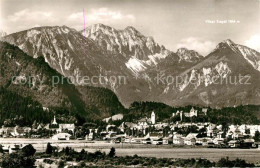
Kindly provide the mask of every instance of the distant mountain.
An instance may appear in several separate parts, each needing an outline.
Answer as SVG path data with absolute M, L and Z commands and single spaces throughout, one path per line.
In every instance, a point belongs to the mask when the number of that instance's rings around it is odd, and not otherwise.
M 193 50 L 189 50 L 186 48 L 179 48 L 176 53 L 180 58 L 180 61 L 184 60 L 187 61 L 193 62 L 198 61 L 204 57 L 197 52 Z
M 53 69 L 44 61 L 43 57 L 38 57 L 34 59 L 33 57 L 29 56 L 17 47 L 4 42 L 0 42 L 0 61 L 1 65 L 0 74 L 0 86 L 10 91 L 23 97 L 29 97 L 33 100 L 39 102 L 42 106 L 52 108 L 60 107 L 65 108 L 75 114 L 85 117 L 100 118 L 107 117 L 118 112 L 124 112 L 124 108 L 112 91 L 102 88 L 96 88 L 88 86 L 75 86 L 69 82 L 66 78 Z M 53 77 L 61 79 L 65 80 L 53 85 Z
M 230 40 L 225 40 L 217 45 L 214 51 L 207 56 L 202 61 L 179 74 L 184 79 L 183 83 L 173 89 L 178 98 L 171 102 L 177 105 L 181 103 L 190 104 L 203 104 L 216 107 L 230 106 L 244 104 L 242 105 L 251 104 L 259 104 L 260 90 L 259 81 L 260 83 L 260 75 L 257 64 L 257 59 L 260 59 L 260 54 L 253 50 L 241 45 L 236 44 Z M 174 93 L 168 92 L 169 96 Z M 240 75 L 242 79 L 238 79 Z
M 7 33 L 1 30 L 0 31 L 0 41 L 1 39 L 1 38 L 7 35 Z
M 141 60 L 149 60 L 148 55 L 153 55 L 159 53 L 163 50 L 165 50 L 164 46 L 159 46 L 154 40 L 152 37 L 146 37 L 143 35 L 133 27 L 130 26 L 125 28 L 124 30 L 117 30 L 111 27 L 101 24 L 96 24 L 94 25 L 89 27 L 84 30 L 81 31 L 82 35 L 86 36 L 86 37 L 96 41 L 98 45 L 102 47 L 102 49 L 111 51 L 117 54 L 118 53 L 122 54 L 123 56 L 128 58 L 132 56 Z
M 88 85 L 109 88 L 116 94 L 124 105 L 128 106 L 135 101 L 155 101 L 177 106 L 191 104 L 216 107 L 231 106 L 242 104 L 260 104 L 259 93 L 259 73 L 260 55 L 257 51 L 235 43 L 230 40 L 222 41 L 208 56 L 202 56 L 198 52 L 184 48 L 178 49 L 176 53 L 169 50 L 155 42 L 153 38 L 142 35 L 139 31 L 132 27 L 128 27 L 122 30 L 118 30 L 102 24 L 95 24 L 79 32 L 66 26 L 58 27 L 39 27 L 5 36 L 3 40 L 16 45 L 29 55 L 31 55 L 36 58 L 42 55 L 50 66 L 65 76 L 76 78 L 82 76 L 94 77 L 99 76 L 123 76 L 125 79 L 124 84 L 109 80 L 104 83 L 97 82 L 97 84 L 92 83 L 86 84 Z M 213 84 L 212 80 L 226 79 L 240 74 L 250 75 L 252 84 L 247 86 L 241 85 L 219 85 Z M 78 82 L 73 83 L 77 85 L 82 85 L 85 81 L 80 77 Z M 176 79 L 181 77 L 182 81 L 176 84 Z M 194 77 L 199 77 L 194 82 Z

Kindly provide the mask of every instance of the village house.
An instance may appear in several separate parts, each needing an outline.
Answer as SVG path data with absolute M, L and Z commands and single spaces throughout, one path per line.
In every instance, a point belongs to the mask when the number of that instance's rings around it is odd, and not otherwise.
M 21 127 L 17 126 L 13 127 L 6 127 L 2 126 L 2 128 L 0 130 L 0 136 L 5 137 L 10 137 L 8 136 L 15 137 L 23 137 L 32 130 L 31 129 L 30 127 Z
M 71 135 L 67 133 L 59 133 L 52 136 L 53 141 L 54 140 L 70 140 Z
M 255 147 L 254 144 L 255 143 L 254 139 L 245 139 L 240 142 L 240 147 L 243 148 L 250 148 Z
M 204 115 L 208 115 L 207 114 L 208 109 L 206 108 L 202 108 L 202 113 L 204 113 Z
M 184 116 L 187 117 L 191 117 L 196 116 L 197 118 L 198 114 L 198 111 L 196 110 L 192 107 L 193 108 L 189 111 L 191 112 L 185 113 L 184 112 Z
M 191 145 L 195 145 L 196 144 L 196 140 L 198 133 L 189 133 L 184 139 L 184 143 L 185 145 L 189 145 L 190 146 Z
M 150 139 L 152 144 L 157 144 L 155 145 L 162 144 L 162 141 L 163 135 L 159 133 L 148 133 L 145 137 L 145 138 L 149 138 Z
M 22 144 L 12 144 L 10 145 L 4 145 L 3 144 L 2 149 L 4 153 L 9 153 L 9 154 L 13 153 L 17 153 L 22 147 Z
M 229 147 L 234 148 L 236 148 L 240 146 L 240 144 L 238 140 L 230 140 L 228 143 Z
M 256 131 L 259 131 L 260 133 L 260 125 L 246 125 L 246 128 L 250 130 L 250 136 L 253 136 L 251 137 L 255 136 Z
M 207 143 L 213 140 L 210 138 L 196 138 L 196 145 L 208 146 L 207 145 L 209 144 Z
M 73 134 L 75 129 L 75 124 L 59 124 L 59 128 L 57 130 L 58 133 L 64 132 L 66 130 L 71 131 Z
M 184 145 L 184 140 L 182 136 L 182 135 L 174 133 L 173 138 L 173 144 L 175 145 L 179 145 L 180 146 Z
M 110 120 L 114 121 L 118 120 L 122 120 L 123 118 L 123 114 L 115 114 L 117 115 L 113 115 L 112 117 L 105 118 L 101 121 L 105 121 L 107 124 Z
M 213 143 L 216 145 L 220 145 L 224 144 L 224 138 L 215 138 L 214 140 L 213 138 Z
M 214 130 L 216 127 L 216 125 L 214 124 L 210 124 L 206 127 L 207 137 L 213 137 L 215 133 Z
M 163 145 L 173 144 L 173 136 L 171 135 L 167 137 L 165 137 L 161 140 L 163 140 Z
M 150 138 L 144 138 L 143 140 L 142 138 L 142 143 L 145 144 L 151 144 L 152 142 Z
M 94 139 L 93 132 L 90 132 L 89 134 L 85 136 L 86 141 L 87 140 L 91 140 L 90 141 Z

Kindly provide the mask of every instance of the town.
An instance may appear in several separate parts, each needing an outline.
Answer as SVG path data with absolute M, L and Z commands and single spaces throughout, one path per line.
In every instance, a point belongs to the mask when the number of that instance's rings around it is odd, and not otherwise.
M 192 146 L 196 146 L 220 148 L 258 148 L 260 136 L 259 134 L 260 130 L 260 125 L 249 125 L 245 124 L 241 125 L 230 125 L 226 126 L 222 125 L 218 125 L 208 122 L 187 122 L 183 122 L 183 118 L 195 118 L 201 115 L 207 115 L 208 108 L 202 108 L 201 111 L 196 110 L 192 107 L 189 112 L 178 111 L 172 114 L 172 118 L 177 117 L 180 121 L 172 122 L 156 122 L 156 112 L 152 111 L 150 116 L 138 119 L 134 122 L 121 122 L 123 118 L 123 114 L 118 114 L 108 118 L 103 119 L 104 125 L 97 128 L 94 125 L 88 124 L 81 126 L 76 126 L 72 123 L 58 123 L 55 116 L 49 124 L 35 124 L 31 127 L 21 127 L 17 126 L 13 127 L 7 127 L 3 126 L 0 130 L 0 137 L 5 138 L 49 138 L 53 140 L 76 140 L 99 141 L 105 141 L 109 143 L 149 144 L 154 145 L 170 145 L 179 147 Z M 10 153 L 19 149 L 19 145 L 15 144 L 12 146 L 3 146 L 3 150 Z M 114 121 L 121 123 L 117 126 L 110 123 Z

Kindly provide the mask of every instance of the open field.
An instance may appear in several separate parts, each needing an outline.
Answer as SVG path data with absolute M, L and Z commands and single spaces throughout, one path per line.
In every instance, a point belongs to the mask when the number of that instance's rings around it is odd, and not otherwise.
M 53 146 L 57 146 L 60 150 L 61 149 L 67 146 L 73 148 L 78 151 L 82 149 L 91 152 L 95 152 L 96 150 L 100 150 L 103 152 L 109 152 L 111 147 L 116 147 L 116 155 L 121 156 L 138 154 L 137 155 L 141 156 L 151 157 L 174 158 L 181 158 L 185 159 L 192 158 L 204 158 L 213 161 L 217 161 L 223 157 L 229 157 L 230 159 L 234 159 L 239 158 L 244 159 L 249 162 L 260 162 L 260 149 L 226 149 L 204 148 L 193 148 L 189 147 L 181 148 L 174 148 L 169 145 L 164 145 L 158 146 L 154 145 L 134 144 L 115 144 L 109 143 L 102 141 L 91 142 L 83 140 L 58 141 L 50 139 L 35 139 L 13 138 L 0 138 L 0 144 L 6 145 L 11 144 L 32 144 L 37 151 L 38 152 L 43 152 L 46 148 L 47 143 L 50 142 Z

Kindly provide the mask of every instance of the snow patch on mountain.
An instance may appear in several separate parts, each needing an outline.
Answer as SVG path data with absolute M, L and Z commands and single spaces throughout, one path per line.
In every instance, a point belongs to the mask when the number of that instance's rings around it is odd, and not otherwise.
M 211 72 L 212 72 L 211 68 L 204 68 L 204 66 L 202 70 L 203 72 L 204 82 L 205 86 L 207 86 L 211 84 L 212 82 L 210 76 Z
M 197 74 L 197 70 L 193 69 L 192 68 L 190 75 L 190 76 L 186 74 L 186 75 L 182 77 L 182 81 L 184 79 L 183 83 L 179 86 L 179 91 L 183 92 L 182 91 L 190 84 L 193 84 L 194 86 L 196 85 L 195 82 L 196 84 L 195 80 L 196 80 L 198 76 Z
M 231 69 L 228 67 L 227 63 L 219 62 L 221 63 L 219 63 L 215 66 L 215 70 L 217 71 L 220 76 L 220 77 L 224 78 L 228 77 L 226 76 L 231 73 Z
M 143 61 L 138 59 L 139 58 L 131 57 L 128 61 L 128 62 L 124 64 L 127 66 L 128 70 L 129 68 L 134 74 L 138 75 L 141 71 L 142 72 L 148 68 L 144 65 Z
M 200 69 L 193 69 L 188 73 L 182 76 L 183 83 L 179 86 L 179 91 L 181 91 L 182 92 L 187 86 L 192 85 L 194 88 L 195 89 L 202 84 L 206 87 L 214 83 L 214 81 L 219 79 L 221 78 L 225 78 L 231 73 L 231 69 L 230 69 L 225 61 L 224 63 L 221 61 L 214 66 L 212 67 L 203 67 Z
M 27 32 L 27 38 L 35 37 L 37 35 L 41 33 L 40 31 L 33 29 L 29 30 Z
M 260 54 L 256 51 L 247 47 L 239 45 L 237 45 L 238 48 L 241 53 L 244 57 L 256 70 L 260 71 Z
M 160 60 L 165 58 L 168 56 L 164 54 L 156 54 L 154 55 L 149 55 L 148 58 L 150 58 L 146 61 L 144 61 L 145 63 L 151 66 L 153 65 L 157 65 Z

